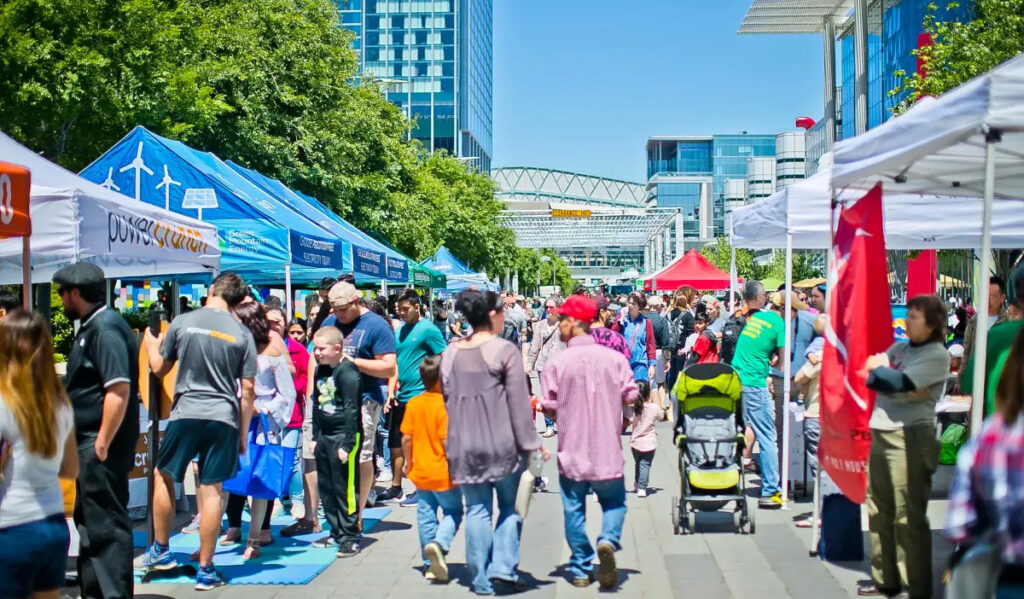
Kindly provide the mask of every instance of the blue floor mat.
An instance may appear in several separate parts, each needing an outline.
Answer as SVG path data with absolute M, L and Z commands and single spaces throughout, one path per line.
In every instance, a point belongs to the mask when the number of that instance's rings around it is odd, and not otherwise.
M 336 559 L 336 551 L 332 549 L 318 549 L 311 546 L 312 541 L 324 536 L 323 532 L 287 538 L 280 535 L 280 529 L 294 522 L 291 517 L 272 519 L 271 528 L 275 540 L 273 544 L 262 548 L 260 557 L 254 560 L 242 560 L 245 543 L 228 546 L 216 546 L 214 565 L 230 584 L 266 584 L 283 585 L 308 583 Z M 180 564 L 189 564 L 189 555 L 199 547 L 199 537 L 195 534 L 186 535 L 178 533 L 170 536 L 170 549 Z M 371 508 L 363 511 L 364 532 L 369 532 L 393 510 L 389 508 Z M 180 575 L 154 578 L 149 582 L 163 584 L 194 584 L 195 579 L 189 576 Z M 133 540 L 136 547 L 146 547 L 146 531 L 135 531 Z M 325 531 L 330 529 L 326 522 L 321 523 Z M 247 534 L 247 527 L 243 525 L 243 534 Z M 242 520 L 247 520 L 249 514 L 245 514 Z M 136 572 L 137 580 L 141 580 L 141 576 Z

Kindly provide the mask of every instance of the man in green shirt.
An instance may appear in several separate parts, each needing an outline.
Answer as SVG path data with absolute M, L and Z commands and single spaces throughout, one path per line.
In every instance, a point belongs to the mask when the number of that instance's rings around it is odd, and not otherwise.
M 988 333 L 985 372 L 985 399 L 984 412 L 985 418 L 994 412 L 995 391 L 1014 340 L 1024 324 L 1024 320 L 1018 317 L 992 326 Z M 1024 308 L 1024 264 L 1016 267 L 1011 275 L 1008 287 L 1010 302 L 1019 309 L 1013 313 L 1019 315 Z M 961 392 L 968 394 L 972 393 L 974 372 L 974 355 L 971 355 L 965 367 L 961 383 Z
M 389 396 L 385 409 L 388 419 L 388 443 L 392 464 L 392 485 L 378 500 L 384 502 L 399 502 L 407 500 L 402 491 L 403 468 L 405 463 L 401 445 L 402 435 L 400 430 L 407 401 L 426 391 L 419 372 L 419 367 L 425 358 L 442 353 L 447 345 L 439 329 L 430 322 L 421 318 L 419 295 L 410 288 L 401 295 L 396 303 L 396 311 L 405 323 L 395 331 L 398 373 L 396 378 L 389 381 Z
M 760 508 L 778 508 L 782 505 L 773 403 L 768 388 L 769 367 L 773 358 L 785 344 L 785 323 L 776 310 L 762 310 L 767 298 L 763 284 L 757 281 L 746 281 L 743 291 L 743 298 L 748 315 L 746 323 L 739 337 L 731 364 L 740 377 L 742 385 L 742 412 L 745 423 L 753 429 L 760 451 L 758 455 L 762 479 Z

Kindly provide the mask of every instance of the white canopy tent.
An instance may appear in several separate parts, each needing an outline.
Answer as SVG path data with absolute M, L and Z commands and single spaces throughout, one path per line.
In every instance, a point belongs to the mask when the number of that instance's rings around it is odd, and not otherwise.
M 862 135 L 836 144 L 832 181 L 835 189 L 851 186 L 862 187 L 881 180 L 887 191 L 979 196 L 984 198 L 981 223 L 975 223 L 981 232 L 981 273 L 988 273 L 991 268 L 993 199 L 1024 199 L 1024 55 L 1020 55 L 991 71 L 933 100 L 928 99 L 918 103 L 905 113 Z M 980 325 L 977 330 L 972 410 L 972 432 L 977 435 L 983 415 L 985 369 L 988 329 Z M 980 276 L 977 295 L 979 307 L 988 305 L 989 284 Z M 1020 203 L 1013 203 L 1016 209 L 1024 208 Z
M 48 283 L 59 268 L 78 261 L 88 261 L 102 268 L 107 278 L 136 278 L 214 272 L 219 266 L 220 252 L 215 226 L 137 201 L 89 181 L 54 164 L 0 132 L 0 160 L 26 167 L 31 171 L 30 210 L 33 226 L 31 240 L 31 278 L 33 283 Z M 0 285 L 22 281 L 22 242 L 17 239 L 0 240 Z

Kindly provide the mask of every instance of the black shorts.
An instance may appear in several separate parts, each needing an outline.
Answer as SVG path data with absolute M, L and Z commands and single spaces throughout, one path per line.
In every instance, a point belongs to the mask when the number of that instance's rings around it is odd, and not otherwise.
M 238 469 L 239 447 L 239 433 L 237 429 L 225 423 L 207 420 L 193 419 L 179 419 L 168 423 L 159 447 L 156 467 L 177 482 L 182 482 L 189 463 L 198 456 L 199 478 L 201 484 L 217 484 L 234 477 Z
M 402 439 L 401 426 L 404 416 L 406 405 L 404 402 L 398 402 L 395 406 L 391 407 L 387 415 L 388 431 L 388 449 L 402 448 Z

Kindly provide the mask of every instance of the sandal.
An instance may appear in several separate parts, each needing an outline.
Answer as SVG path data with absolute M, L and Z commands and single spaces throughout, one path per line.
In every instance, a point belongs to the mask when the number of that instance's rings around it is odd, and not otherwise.
M 280 533 L 283 537 L 289 537 L 308 534 L 314 532 L 320 532 L 320 528 L 319 521 L 315 522 L 311 520 L 301 519 L 283 528 Z
M 223 538 L 219 541 L 219 545 L 224 546 L 228 546 L 237 544 L 241 542 L 241 533 L 240 528 L 229 528 Z
M 812 528 L 813 522 L 813 518 L 807 517 L 809 518 L 805 518 L 795 521 L 795 527 L 803 529 L 808 529 Z M 821 522 L 819 518 L 818 526 L 821 527 Z
M 256 559 L 260 557 L 260 544 L 259 540 L 249 540 L 246 548 L 242 556 L 244 560 Z

